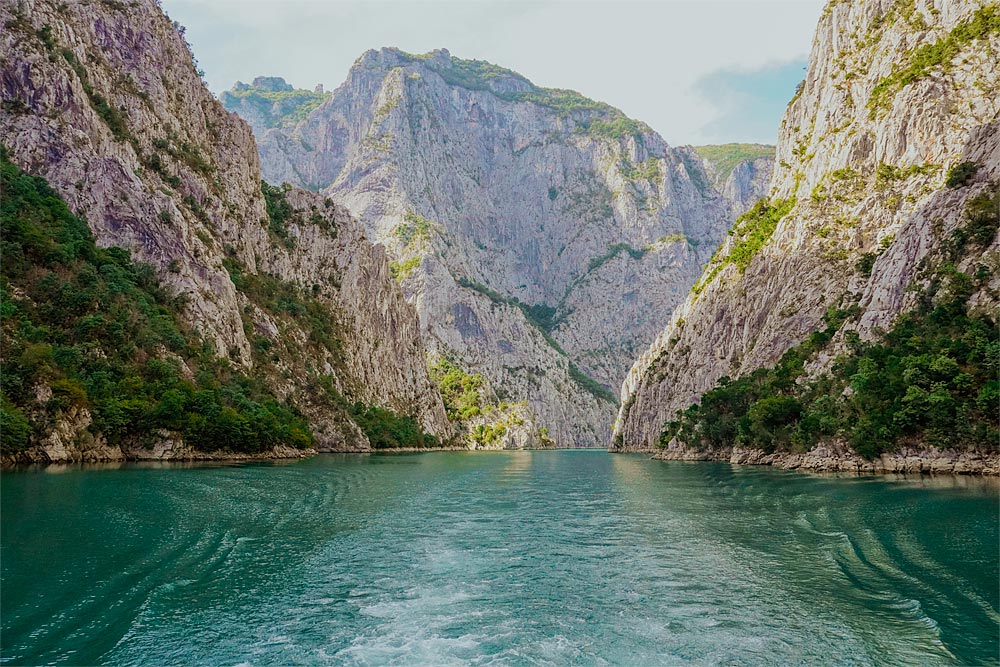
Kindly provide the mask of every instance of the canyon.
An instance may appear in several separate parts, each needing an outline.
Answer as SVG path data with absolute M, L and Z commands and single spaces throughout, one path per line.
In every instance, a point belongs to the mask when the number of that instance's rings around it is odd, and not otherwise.
M 386 48 L 361 55 L 340 87 L 327 95 L 294 88 L 279 77 L 259 77 L 251 84 L 239 83 L 219 99 L 254 126 L 264 179 L 324 193 L 347 208 L 363 224 L 371 240 L 385 246 L 406 299 L 418 309 L 424 341 L 432 355 L 484 379 L 483 391 L 498 409 L 496 419 L 518 422 L 525 446 L 603 447 L 608 443 L 620 382 L 637 354 L 652 341 L 673 308 L 681 302 L 737 215 L 762 196 L 773 166 L 772 146 L 728 147 L 704 157 L 694 147 L 670 147 L 655 131 L 611 106 L 568 90 L 540 88 L 518 73 L 487 62 L 456 58 L 443 48 L 420 56 Z

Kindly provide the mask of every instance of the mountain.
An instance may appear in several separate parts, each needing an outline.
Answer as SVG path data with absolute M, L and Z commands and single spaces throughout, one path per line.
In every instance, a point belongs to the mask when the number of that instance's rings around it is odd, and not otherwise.
M 261 77 L 254 78 L 251 84 L 237 82 L 231 90 L 222 93 L 219 100 L 228 110 L 236 112 L 249 123 L 253 132 L 258 135 L 271 128 L 293 126 L 302 120 L 313 110 L 330 96 L 323 91 L 322 85 L 317 85 L 314 90 L 296 89 L 280 77 Z
M 976 452 L 996 450 L 996 317 L 1000 279 L 996 260 L 998 219 L 997 180 L 1000 175 L 1000 130 L 998 125 L 1000 22 L 998 4 L 966 1 L 933 2 L 828 2 L 818 25 L 806 76 L 782 120 L 769 199 L 749 210 L 739 221 L 667 327 L 631 369 L 622 389 L 623 404 L 615 427 L 614 450 L 648 450 L 665 446 L 664 456 L 740 459 L 739 443 L 761 447 L 756 457 L 791 451 L 794 466 L 809 456 L 851 469 L 892 468 L 885 455 L 950 450 L 943 468 L 979 466 Z M 971 453 L 958 465 L 955 451 Z
M 276 445 L 361 450 L 371 447 L 432 444 L 453 434 L 439 393 L 429 377 L 418 318 L 393 279 L 384 250 L 368 241 L 362 228 L 346 210 L 317 193 L 262 184 L 254 137 L 246 123 L 223 109 L 202 82 L 182 34 L 153 0 L 128 2 L 5 2 L 0 7 L 2 64 L 0 130 L 4 145 L 4 282 L 3 421 L 19 426 L 20 440 L 4 439 L 4 455 L 27 460 L 197 456 L 231 442 L 260 454 Z M 271 426 L 268 438 L 257 439 L 256 430 Z M 205 439 L 203 428 L 220 436 Z
M 482 381 L 483 394 L 519 413 L 526 442 L 591 447 L 606 444 L 617 405 L 615 391 L 635 356 L 653 340 L 671 309 L 682 300 L 744 203 L 729 200 L 713 186 L 707 163 L 691 147 L 673 148 L 647 126 L 612 107 L 568 90 L 540 88 L 519 74 L 490 63 L 453 57 L 445 49 L 418 56 L 387 48 L 365 52 L 353 65 L 345 82 L 299 123 L 256 130 L 264 179 L 322 192 L 347 207 L 392 257 L 394 274 L 419 314 L 424 338 L 435 361 Z M 738 176 L 740 197 L 760 196 L 771 163 L 764 161 Z M 262 109 L 247 107 L 248 94 L 239 85 L 221 98 L 231 110 L 254 119 Z
M 775 146 L 760 144 L 733 144 L 696 146 L 695 150 L 703 160 L 712 184 L 733 206 L 734 213 L 742 214 L 766 194 L 774 165 Z

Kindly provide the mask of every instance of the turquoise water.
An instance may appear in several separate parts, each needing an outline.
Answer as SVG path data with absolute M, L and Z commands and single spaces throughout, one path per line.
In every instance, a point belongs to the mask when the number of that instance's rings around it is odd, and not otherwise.
M 0 653 L 7 664 L 218 665 L 914 665 L 996 664 L 999 638 L 998 487 L 991 480 L 838 478 L 712 463 L 654 462 L 638 456 L 563 451 L 374 456 L 325 456 L 289 464 L 226 466 L 129 466 L 105 470 L 57 469 L 2 474 Z

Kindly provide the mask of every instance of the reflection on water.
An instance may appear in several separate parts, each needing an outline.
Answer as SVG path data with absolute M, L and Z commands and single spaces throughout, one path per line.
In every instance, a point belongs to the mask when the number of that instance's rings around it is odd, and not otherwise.
M 87 462 L 40 464 L 29 464 L 14 466 L 3 471 L 11 473 L 30 473 L 63 474 L 68 472 L 125 470 L 140 469 L 177 470 L 197 468 L 241 467 L 248 466 L 284 466 L 299 463 L 300 459 L 277 459 L 265 461 L 237 461 L 185 460 L 173 461 L 165 460 Z
M 663 462 L 601 452 L 539 451 L 380 456 L 328 455 L 289 464 L 112 464 L 3 474 L 0 523 L 2 658 L 7 663 L 122 664 L 562 665 L 933 665 L 998 664 L 998 488 L 996 480 L 962 477 L 860 477 L 798 473 L 720 463 Z

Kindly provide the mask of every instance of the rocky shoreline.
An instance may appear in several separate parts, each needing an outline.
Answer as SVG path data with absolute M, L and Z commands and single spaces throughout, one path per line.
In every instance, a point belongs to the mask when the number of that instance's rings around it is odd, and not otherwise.
M 23 451 L 0 455 L 0 468 L 7 469 L 22 466 L 50 465 L 84 463 L 149 462 L 193 462 L 204 461 L 227 462 L 246 462 L 276 460 L 306 459 L 318 453 L 314 448 L 298 449 L 282 445 L 269 450 L 253 453 L 227 451 L 223 450 L 211 451 L 203 451 L 188 447 L 163 450 L 158 448 L 150 449 L 136 448 L 104 447 L 89 449 L 65 449 L 55 450 L 51 448 L 33 447 Z
M 24 466 L 54 465 L 86 463 L 163 462 L 244 462 L 306 459 L 321 453 L 340 454 L 392 454 L 473 451 L 506 451 L 501 449 L 475 448 L 453 445 L 429 448 L 411 448 L 382 449 L 360 448 L 328 449 L 297 449 L 287 446 L 279 445 L 270 450 L 255 453 L 235 452 L 223 450 L 211 451 L 202 451 L 177 443 L 167 446 L 162 442 L 152 448 L 99 446 L 87 449 L 37 446 L 21 451 L 0 456 L 0 468 L 5 469 Z
M 782 469 L 821 472 L 844 472 L 862 475 L 879 474 L 981 475 L 986 476 L 1000 476 L 1000 452 L 961 452 L 956 450 L 929 448 L 904 448 L 896 452 L 884 454 L 872 460 L 864 459 L 846 448 L 833 446 L 819 446 L 805 453 L 778 452 L 768 453 L 763 450 L 737 447 L 715 450 L 693 450 L 676 447 L 670 447 L 655 452 L 652 458 L 658 460 L 699 461 L 718 461 L 747 465 L 768 465 Z

